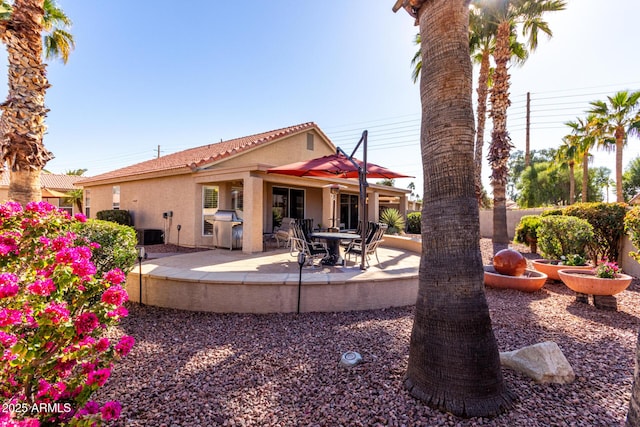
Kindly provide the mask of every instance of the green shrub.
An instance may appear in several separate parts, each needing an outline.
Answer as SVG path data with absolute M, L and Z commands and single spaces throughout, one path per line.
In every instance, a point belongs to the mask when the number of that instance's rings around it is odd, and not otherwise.
M 559 208 L 555 208 L 551 209 L 548 209 L 543 211 L 540 215 L 541 216 L 546 216 L 559 215 L 563 215 L 563 210 Z
M 421 212 L 412 212 L 407 215 L 407 233 L 414 234 L 421 234 Z
M 558 260 L 565 255 L 579 255 L 586 258 L 588 244 L 589 245 L 593 242 L 594 237 L 593 228 L 587 221 L 576 217 L 552 215 L 540 218 L 540 225 L 537 231 L 538 241 L 538 245 L 542 253 L 547 259 Z
M 516 227 L 515 232 L 514 240 L 519 243 L 530 244 L 532 253 L 537 252 L 534 249 L 538 238 L 537 231 L 541 223 L 541 216 L 537 215 L 524 215 Z
M 97 220 L 88 220 L 84 223 L 77 223 L 73 225 L 73 231 L 77 234 L 80 239 L 87 239 L 88 241 L 97 243 L 101 246 L 92 251 L 92 261 L 95 265 L 97 269 L 96 277 L 101 277 L 105 273 L 115 268 L 119 268 L 126 273 L 134 266 L 137 259 L 138 253 L 136 248 L 137 238 L 135 230 L 131 227 L 122 225 L 107 221 Z
M 560 258 L 563 264 L 567 266 L 582 266 L 587 265 L 588 260 L 584 257 L 578 254 L 568 254 L 570 255 L 562 256 Z
M 133 224 L 131 216 L 128 210 L 105 210 L 96 212 L 96 218 L 100 220 L 109 221 L 117 223 L 123 225 L 132 226 Z
M 403 217 L 397 209 L 387 208 L 382 213 L 380 216 L 380 221 L 388 226 L 386 234 L 394 234 L 404 232 L 405 225 L 405 221 Z
M 629 235 L 631 241 L 636 248 L 640 248 L 640 206 L 635 206 L 626 213 L 624 221 L 625 225 L 625 230 Z M 630 256 L 640 263 L 640 252 L 630 252 L 629 255 Z
M 624 219 L 629 206 L 624 203 L 608 203 L 598 202 L 596 203 L 579 203 L 569 206 L 564 209 L 564 215 L 568 215 L 584 219 L 592 225 L 594 233 L 594 243 L 593 254 L 596 260 L 604 258 L 612 262 L 618 262 L 623 237 L 625 233 L 624 226 Z

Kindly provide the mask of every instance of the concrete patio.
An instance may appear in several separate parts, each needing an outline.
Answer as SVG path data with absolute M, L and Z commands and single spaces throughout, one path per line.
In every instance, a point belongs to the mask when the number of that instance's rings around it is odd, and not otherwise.
M 141 268 L 137 266 L 128 274 L 126 286 L 132 302 L 140 301 L 140 288 L 142 288 L 142 303 L 155 306 L 195 311 L 250 313 L 296 312 L 298 304 L 299 267 L 296 258 L 285 248 L 273 249 L 257 254 L 245 254 L 238 250 L 219 249 L 168 256 L 143 261 Z M 366 270 L 360 270 L 359 258 L 352 257 L 346 266 L 334 266 L 303 267 L 300 290 L 300 312 L 321 312 L 363 310 L 410 305 L 415 303 L 418 285 L 419 253 L 414 251 L 418 246 L 408 241 L 388 239 L 387 246 L 378 248 L 379 265 L 374 255 L 370 260 L 371 266 Z

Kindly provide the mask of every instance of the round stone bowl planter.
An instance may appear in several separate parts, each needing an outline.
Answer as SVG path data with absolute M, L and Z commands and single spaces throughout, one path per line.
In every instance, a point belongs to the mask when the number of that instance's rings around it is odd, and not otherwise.
M 526 269 L 524 273 L 520 276 L 510 276 L 501 274 L 496 271 L 493 266 L 484 266 L 484 281 L 485 285 L 493 288 L 510 289 L 519 290 L 525 292 L 534 292 L 542 288 L 547 279 L 547 275 L 541 272 L 529 269 Z
M 552 264 L 552 262 L 558 263 L 554 261 L 543 259 L 539 259 L 537 260 L 532 260 L 532 264 L 537 271 L 544 273 L 548 276 L 549 279 L 560 281 L 561 279 L 558 273 L 559 270 L 563 269 L 586 270 L 593 270 L 593 267 L 589 265 L 583 266 L 570 266 L 558 264 Z
M 578 293 L 590 295 L 607 295 L 611 296 L 619 293 L 625 290 L 631 284 L 632 277 L 628 275 L 620 273 L 616 277 L 611 279 L 607 278 L 600 278 L 596 276 L 595 272 L 591 271 L 580 270 L 572 269 L 563 269 L 559 270 L 560 277 L 567 287 Z

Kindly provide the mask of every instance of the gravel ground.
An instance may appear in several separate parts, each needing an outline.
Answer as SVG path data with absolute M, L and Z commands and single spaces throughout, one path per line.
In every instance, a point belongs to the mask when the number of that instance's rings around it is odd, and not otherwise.
M 576 381 L 568 385 L 540 385 L 521 374 L 505 368 L 503 374 L 507 385 L 520 399 L 508 413 L 492 419 L 480 418 L 465 420 L 430 409 L 408 395 L 401 382 L 406 369 L 413 307 L 359 312 L 252 315 L 197 313 L 130 305 L 130 314 L 120 327 L 109 331 L 110 335 L 132 334 L 138 342 L 128 357 L 116 365 L 112 376 L 96 398 L 121 400 L 123 411 L 117 426 L 386 426 L 619 426 L 624 424 L 633 377 L 635 345 L 640 313 L 640 281 L 635 280 L 628 290 L 618 295 L 618 312 L 607 312 L 576 302 L 572 292 L 560 283 L 548 283 L 540 291 L 530 294 L 507 290 L 486 289 L 496 339 L 502 352 L 549 340 L 557 342 L 576 372 Z M 342 353 L 351 350 L 361 352 L 365 363 L 350 369 L 340 367 L 337 362 Z M 491 242 L 483 239 L 482 246 L 485 262 L 491 257 Z M 529 259 L 538 257 L 519 247 Z

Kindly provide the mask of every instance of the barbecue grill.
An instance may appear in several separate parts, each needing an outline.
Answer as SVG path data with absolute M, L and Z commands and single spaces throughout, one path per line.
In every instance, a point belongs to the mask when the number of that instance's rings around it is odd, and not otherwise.
M 213 228 L 214 246 L 219 247 L 229 248 L 229 250 L 242 248 L 242 239 L 243 231 L 242 224 L 243 220 L 237 216 L 235 210 L 218 210 L 213 216 Z

